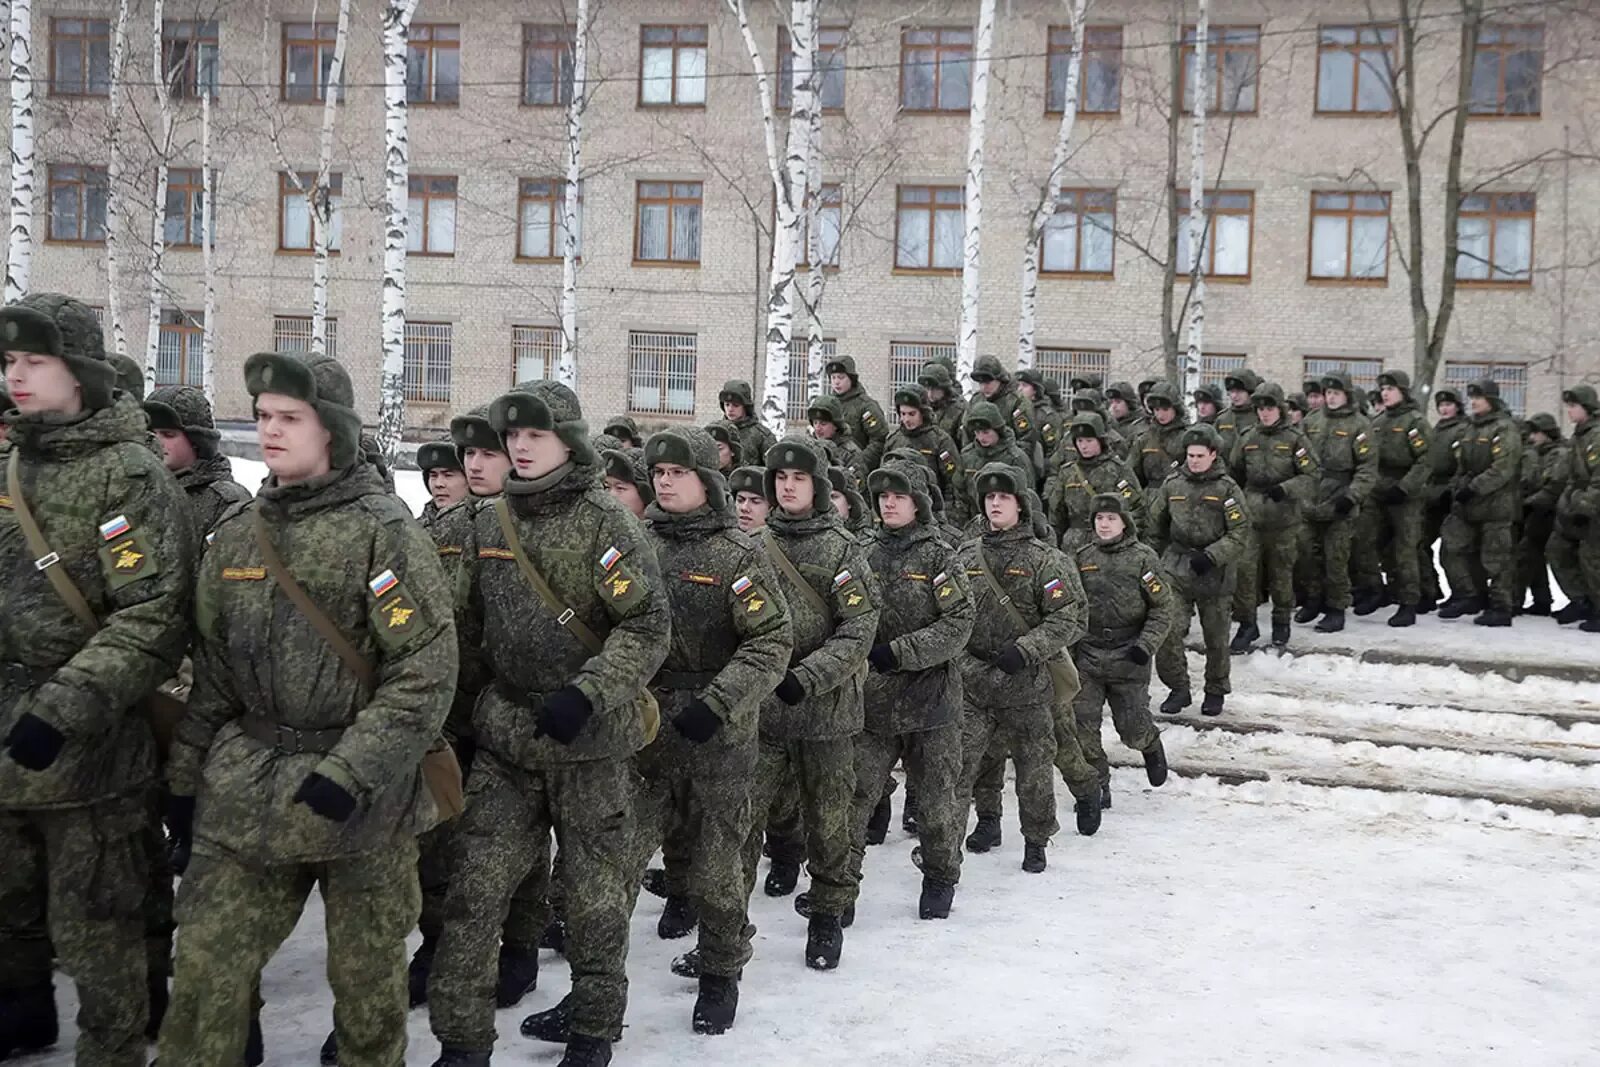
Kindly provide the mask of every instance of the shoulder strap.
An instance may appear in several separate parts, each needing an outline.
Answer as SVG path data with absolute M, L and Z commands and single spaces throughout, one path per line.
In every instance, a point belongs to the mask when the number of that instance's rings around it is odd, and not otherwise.
M 763 544 L 770 559 L 815 611 L 824 618 L 831 618 L 831 613 L 826 602 L 805 579 L 780 547 L 771 531 L 764 529 L 762 535 Z
M 254 535 L 265 567 L 276 583 L 298 610 L 313 626 L 349 669 L 370 689 L 376 685 L 376 672 L 371 662 L 361 654 L 337 626 L 314 602 L 288 569 L 272 542 L 262 513 L 258 509 L 253 512 Z
M 20 453 L 13 447 L 7 466 L 7 489 L 30 552 L 37 554 L 33 565 L 46 576 L 57 595 L 77 619 L 92 633 L 100 630 L 100 621 L 80 591 L 60 564 L 60 555 L 51 549 L 23 495 L 20 477 Z
M 557 616 L 557 621 L 579 639 L 593 655 L 599 655 L 604 647 L 602 639 L 576 616 L 573 610 L 563 603 L 529 559 L 518 536 L 505 497 L 495 499 L 493 506 L 507 546 L 524 578 L 536 592 L 549 610 Z
M 994 576 L 984 553 L 980 548 L 976 554 L 978 568 L 985 583 L 1006 610 L 1008 617 L 1021 636 L 1029 632 L 1031 628 L 1013 602 L 1012 598 L 1002 588 Z

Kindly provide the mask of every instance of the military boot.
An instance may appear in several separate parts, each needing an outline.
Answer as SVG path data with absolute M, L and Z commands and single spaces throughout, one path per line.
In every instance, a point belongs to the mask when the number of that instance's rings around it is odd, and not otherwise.
M 908 790 L 902 806 L 902 829 L 909 834 L 918 834 L 915 797 L 908 785 Z
M 1325 633 L 1334 633 L 1343 631 L 1345 627 L 1345 612 L 1341 609 L 1329 608 L 1313 628 L 1318 632 Z
M 1112 808 L 1112 791 L 1109 779 L 1102 782 L 1098 793 L 1100 801 L 1100 807 L 1103 812 Z
M 1321 615 L 1323 610 L 1322 601 L 1314 598 L 1306 600 L 1296 612 L 1293 618 L 1294 623 L 1304 624 L 1311 623 Z
M 839 917 L 813 913 L 809 920 L 805 956 L 807 967 L 818 970 L 832 970 L 837 968 L 842 951 L 843 934 Z
M 247 1067 L 261 1067 L 265 1060 L 264 1051 L 264 1042 L 258 1009 L 252 1015 L 248 1030 L 244 1054 L 244 1061 Z
M 702 975 L 699 980 L 699 991 L 692 1014 L 692 1026 L 695 1033 L 713 1035 L 725 1033 L 734 1026 L 739 996 L 737 980 L 725 976 Z
M 427 988 L 438 937 L 425 937 L 409 962 L 407 979 L 409 1007 L 414 1008 L 426 1003 L 427 998 Z
M 664 899 L 669 896 L 668 884 L 665 870 L 661 868 L 650 868 L 644 873 L 641 883 L 642 888 L 648 893 L 653 896 Z
M 338 1052 L 337 1031 L 335 1030 L 328 1035 L 319 1051 L 319 1063 L 325 1067 L 335 1067 L 338 1063 Z
M 1552 604 L 1549 596 L 1534 595 L 1529 605 L 1523 609 L 1523 613 L 1535 617 L 1549 617 L 1552 613 Z
M 953 902 L 955 886 L 936 882 L 924 877 L 919 898 L 919 918 L 923 920 L 948 918 Z
M 1163 744 L 1158 736 L 1153 746 L 1143 753 L 1143 758 L 1149 784 L 1154 787 L 1159 787 L 1164 784 L 1168 776 L 1168 765 Z
M 1026 842 L 1021 868 L 1026 873 L 1041 873 L 1047 868 L 1046 849 L 1045 843 Z
M 1600 616 L 1591 616 L 1579 625 L 1579 629 L 1584 632 L 1596 633 L 1600 633 Z
M 1159 711 L 1165 714 L 1178 714 L 1189 706 L 1192 702 L 1192 696 L 1189 690 L 1183 690 L 1173 689 L 1160 706 Z
M 1411 605 L 1401 604 L 1387 622 L 1390 627 L 1401 628 L 1413 626 L 1417 620 L 1417 610 Z
M 1291 627 L 1289 623 L 1273 622 L 1271 632 L 1271 642 L 1274 648 L 1280 651 L 1286 649 L 1291 635 Z
M 525 1017 L 520 1026 L 521 1035 L 532 1039 L 557 1044 L 566 1044 L 570 1037 L 571 1014 L 569 993 L 552 1007 Z
M 1241 655 L 1250 652 L 1254 644 L 1260 638 L 1260 632 L 1256 622 L 1240 623 L 1229 647 L 1230 653 L 1234 655 Z
M 668 897 L 662 913 L 658 921 L 658 935 L 661 939 L 670 940 L 682 938 L 694 931 L 698 924 L 697 908 L 689 897 Z
M 1589 603 L 1584 599 L 1580 598 L 1570 601 L 1568 605 L 1553 612 L 1553 617 L 1558 624 L 1565 625 L 1586 620 L 1590 617 L 1590 610 Z
M 1082 836 L 1092 836 L 1100 829 L 1105 796 L 1110 791 L 1108 782 L 1102 789 L 1090 792 L 1087 796 L 1075 799 L 1074 809 L 1077 832 Z
M 1352 611 L 1358 616 L 1364 617 L 1377 611 L 1385 602 L 1387 598 L 1383 589 L 1380 587 L 1358 590 L 1353 599 Z
M 973 853 L 985 853 L 1002 844 L 1002 834 L 999 816 L 980 815 L 973 831 L 966 839 L 966 848 Z
M 1206 695 L 1202 701 L 1201 712 L 1203 716 L 1212 717 L 1220 715 L 1224 709 L 1224 698 L 1222 694 L 1211 693 Z
M 608 1067 L 612 1059 L 612 1042 L 607 1040 L 586 1035 L 573 1034 L 568 1042 L 565 1056 L 558 1062 L 558 1067 Z
M 538 975 L 538 949 L 529 950 L 503 944 L 499 952 L 496 991 L 496 1004 L 499 1009 L 514 1007 L 526 994 L 536 988 Z
M 41 985 L 18 990 L 0 991 L 0 1061 L 15 1054 L 39 1051 L 55 1045 L 58 1039 L 58 1022 L 52 983 L 47 982 Z
M 810 919 L 813 915 L 809 893 L 801 893 L 795 898 L 794 909 L 798 915 Z M 847 906 L 844 912 L 839 918 L 842 928 L 848 928 L 853 925 L 856 912 L 855 905 L 851 904 Z
M 162 1023 L 169 1004 L 169 992 L 167 976 L 150 972 L 147 976 L 149 1005 L 148 1018 L 145 1034 L 147 1040 L 154 1041 L 158 1038 Z
M 698 948 L 690 950 L 676 957 L 670 963 L 669 968 L 674 975 L 684 978 L 695 979 L 700 978 L 700 956 Z
M 431 1067 L 491 1067 L 491 1052 L 468 1050 L 450 1046 L 442 1046 L 439 1056 Z
M 892 814 L 891 801 L 890 795 L 884 794 L 879 800 L 872 812 L 867 825 L 865 843 L 870 846 L 882 845 L 885 841 Z
M 561 917 L 553 917 L 541 936 L 539 948 L 550 950 L 561 955 L 565 955 L 566 924 Z
M 799 876 L 800 866 L 798 862 L 785 859 L 773 859 L 763 887 L 766 895 L 773 897 L 784 897 L 794 892 Z
M 1489 608 L 1479 614 L 1473 620 L 1475 625 L 1490 627 L 1509 627 L 1513 624 L 1511 612 L 1497 608 Z M 1600 625 L 1596 625 L 1595 630 L 1600 632 Z M 1582 625 L 1586 627 L 1591 624 L 1587 622 Z
M 1438 614 L 1441 619 L 1455 619 L 1469 614 L 1475 615 L 1484 611 L 1486 606 L 1481 597 L 1469 597 L 1452 595 L 1439 607 Z

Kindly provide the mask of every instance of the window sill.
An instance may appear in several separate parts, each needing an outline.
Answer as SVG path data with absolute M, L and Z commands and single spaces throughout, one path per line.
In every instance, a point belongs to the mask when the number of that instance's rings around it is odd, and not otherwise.
M 1207 284 L 1237 285 L 1249 285 L 1252 279 L 1252 275 L 1235 275 L 1219 276 L 1207 274 L 1203 278 Z M 1180 271 L 1177 275 L 1174 282 L 1175 285 L 1183 285 L 1188 283 L 1190 277 L 1188 271 Z
M 892 269 L 892 275 L 915 277 L 921 276 L 926 277 L 959 277 L 962 273 L 964 268 L 917 268 L 897 266 Z
M 825 274 L 838 274 L 841 268 L 839 264 L 825 264 L 822 268 Z M 797 263 L 795 268 L 797 272 L 806 273 L 810 271 L 811 267 L 809 263 Z
M 53 88 L 47 93 L 50 98 L 70 100 L 109 100 L 109 91 L 104 93 L 86 92 L 69 92 L 57 90 Z
M 1046 279 L 1066 281 L 1085 281 L 1098 282 L 1115 280 L 1114 272 L 1049 271 L 1041 268 L 1038 275 L 1042 279 Z
M 632 262 L 632 266 L 642 268 L 660 268 L 690 270 L 698 270 L 701 265 L 700 261 L 646 260 L 635 258 Z
M 444 409 L 449 407 L 451 401 L 447 400 L 427 399 L 418 399 L 410 397 L 405 397 L 404 402 L 409 406 Z
M 674 422 L 694 422 L 694 415 L 690 413 L 671 413 L 655 411 L 638 410 L 630 408 L 626 409 L 626 414 L 633 417 L 664 420 Z
M 706 103 L 649 103 L 641 100 L 636 102 L 636 109 L 644 111 L 671 111 L 704 112 L 706 108 Z
M 517 264 L 536 266 L 561 265 L 564 260 L 564 256 L 538 257 L 528 257 L 519 255 L 513 257 L 513 262 Z M 576 258 L 576 262 L 580 265 L 584 262 L 581 255 Z
M 1533 288 L 1532 280 L 1518 281 L 1503 281 L 1470 279 L 1463 279 L 1457 278 L 1457 288 L 1488 290 L 1521 290 L 1528 291 Z
M 1314 109 L 1313 116 L 1317 118 L 1352 119 L 1364 119 L 1393 118 L 1396 113 L 1394 108 L 1380 111 L 1329 111 Z
M 453 251 L 447 252 L 428 252 L 408 249 L 406 252 L 407 258 L 442 259 L 446 259 L 453 258 L 457 254 Z
M 532 102 L 519 98 L 519 107 L 531 110 L 549 110 L 564 109 L 568 107 L 570 103 L 569 101 L 546 102 Z
M 899 114 L 905 116 L 920 116 L 943 117 L 970 116 L 970 106 L 959 108 L 912 108 L 901 106 L 898 110 Z
M 104 246 L 104 240 L 93 240 L 65 239 L 45 237 L 44 244 L 66 247 L 72 247 L 95 248 Z
M 285 248 L 280 246 L 277 250 L 276 254 L 286 256 L 307 257 L 315 255 L 315 249 Z M 334 249 L 329 249 L 328 254 L 330 258 L 337 258 L 341 254 L 340 250 Z
M 448 110 L 459 109 L 461 101 L 413 101 L 408 99 L 407 104 L 408 108 L 414 108 L 428 110 Z
M 1119 119 L 1123 116 L 1120 108 L 1113 111 L 1087 111 L 1080 108 L 1076 113 L 1076 118 L 1090 120 L 1114 120 Z M 1054 120 L 1059 120 L 1065 113 L 1063 109 L 1051 109 L 1047 107 L 1044 112 L 1045 117 Z
M 1251 118 L 1259 116 L 1259 108 L 1253 108 L 1249 110 L 1225 110 L 1207 111 L 1206 116 L 1207 120 L 1226 118 Z M 1180 114 L 1185 118 L 1192 118 L 1193 112 L 1186 108 Z
M 1502 121 L 1519 122 L 1538 121 L 1543 117 L 1541 112 L 1523 113 L 1473 113 L 1469 111 L 1468 121 Z
M 1319 287 L 1354 288 L 1385 288 L 1388 284 L 1388 277 L 1378 278 L 1340 278 L 1309 276 L 1305 279 L 1307 285 Z
M 310 98 L 306 99 L 290 98 L 280 95 L 280 103 L 290 106 L 320 106 L 324 104 L 326 98 Z M 340 106 L 345 102 L 342 98 L 336 101 L 336 106 Z

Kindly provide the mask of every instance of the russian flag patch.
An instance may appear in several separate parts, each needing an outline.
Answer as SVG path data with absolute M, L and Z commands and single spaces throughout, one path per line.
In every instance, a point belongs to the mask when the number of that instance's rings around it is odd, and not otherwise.
M 836 589 L 840 588 L 846 584 L 851 580 L 852 576 L 850 571 L 847 569 L 838 573 L 833 581 L 833 587 Z
M 119 515 L 100 525 L 99 530 L 104 540 L 110 541 L 126 533 L 132 528 L 125 515 Z
M 741 596 L 747 592 L 753 587 L 753 583 L 748 576 L 742 576 L 732 584 L 732 590 L 736 595 Z
M 398 579 L 391 570 L 386 569 L 369 581 L 369 588 L 374 596 L 380 598 L 398 584 Z
M 599 562 L 603 570 L 609 571 L 619 562 L 622 557 L 622 553 L 613 546 L 610 546 L 600 558 Z
M 1052 579 L 1044 585 L 1044 590 L 1047 592 L 1053 593 L 1062 586 L 1062 582 L 1058 579 Z

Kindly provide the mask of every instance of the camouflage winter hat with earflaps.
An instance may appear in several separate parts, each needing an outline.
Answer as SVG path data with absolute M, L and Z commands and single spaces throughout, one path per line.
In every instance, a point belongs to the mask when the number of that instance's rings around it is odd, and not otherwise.
M 693 470 L 703 485 L 710 508 L 721 513 L 729 509 L 731 500 L 726 480 L 718 468 L 718 452 L 715 440 L 707 431 L 691 426 L 673 426 L 651 434 L 644 445 L 642 456 L 646 475 L 658 464 L 669 464 Z
M 1099 440 L 1103 446 L 1106 442 L 1106 434 L 1105 423 L 1102 417 L 1096 412 L 1076 412 L 1069 427 L 1069 436 L 1075 439 L 1081 437 L 1092 437 Z
M 442 439 L 421 444 L 416 451 L 416 464 L 425 479 L 429 472 L 436 469 L 451 470 L 463 473 L 463 464 L 459 453 L 452 440 Z
M 938 362 L 929 362 L 920 369 L 918 377 L 918 383 L 925 387 L 942 389 L 948 394 L 955 391 L 955 382 L 950 370 L 945 364 Z
M 453 417 L 450 423 L 450 437 L 463 461 L 466 450 L 473 448 L 502 453 L 506 453 L 506 447 L 502 438 L 488 422 L 488 405 L 480 405 L 463 414 Z
M 968 376 L 970 380 L 981 382 L 985 379 L 990 379 L 1005 383 L 1009 382 L 1011 378 L 998 358 L 992 355 L 984 355 L 977 358 L 972 371 Z
M 1252 395 L 1252 406 L 1258 409 L 1268 407 L 1282 409 L 1286 408 L 1286 400 L 1281 386 L 1274 382 L 1264 381 L 1255 388 Z M 1303 397 L 1301 408 L 1303 409 Z
M 654 501 L 654 492 L 650 477 L 644 461 L 644 449 L 623 447 L 619 448 L 608 448 L 600 450 L 605 476 L 628 482 L 634 485 L 642 500 L 648 503 Z
M 707 424 L 704 429 L 714 442 L 727 445 L 730 449 L 732 465 L 736 467 L 742 465 L 745 459 L 742 437 L 733 422 L 727 419 L 719 419 Z
M 840 493 L 846 497 L 851 519 L 855 520 L 869 514 L 869 506 L 857 486 L 855 475 L 848 469 L 838 466 L 830 466 L 826 472 L 831 491 Z
M 1208 448 L 1216 452 L 1220 452 L 1222 448 L 1222 439 L 1218 430 L 1213 425 L 1203 423 L 1198 425 L 1192 426 L 1185 430 L 1181 437 L 1181 446 L 1185 449 L 1196 445 Z
M 245 384 L 253 402 L 263 393 L 287 396 L 310 404 L 324 427 L 331 435 L 331 464 L 335 470 L 353 466 L 362 456 L 361 442 L 362 422 L 355 408 L 353 385 L 345 367 L 336 360 L 325 355 L 304 356 L 274 352 L 261 352 L 248 357 L 244 367 Z
M 894 404 L 897 409 L 903 406 L 916 408 L 922 413 L 925 423 L 931 421 L 934 415 L 925 387 L 919 383 L 913 383 L 899 387 L 894 394 Z
M 1553 441 L 1561 440 L 1561 431 L 1558 423 L 1553 414 L 1541 412 L 1533 415 L 1526 421 L 1530 430 L 1543 433 Z
M 792 435 L 784 437 L 766 452 L 763 488 L 768 499 L 773 505 L 777 506 L 776 474 L 779 469 L 799 470 L 812 478 L 814 490 L 814 512 L 821 513 L 831 507 L 828 495 L 829 484 L 827 472 L 829 466 L 825 450 L 821 442 L 809 437 Z
M 143 401 L 146 396 L 146 381 L 143 368 L 129 356 L 113 353 L 107 356 L 116 373 L 116 388 L 121 391 L 127 393 L 136 400 Z
M 845 418 L 843 406 L 835 396 L 823 394 L 810 400 L 807 407 L 807 421 L 810 425 L 820 421 L 827 421 L 841 429 L 845 429 Z
M 79 383 L 84 406 L 92 411 L 111 406 L 116 385 L 116 370 L 106 355 L 101 327 L 93 311 L 83 303 L 62 293 L 31 293 L 17 302 L 0 308 L 0 350 L 33 353 L 61 358 Z
M 998 407 L 990 401 L 978 401 L 971 404 L 968 408 L 963 421 L 963 427 L 971 434 L 981 429 L 1002 430 L 1005 424 Z
M 630 441 L 636 442 L 638 446 L 642 446 L 643 438 L 634 419 L 626 415 L 616 415 L 607 420 L 603 428 L 603 433 L 608 434 L 626 443 Z
M 757 466 L 742 466 L 735 469 L 727 478 L 730 497 L 736 497 L 738 493 L 743 492 L 765 497 L 764 476 L 764 468 Z
M 212 409 L 202 390 L 189 386 L 165 386 L 157 388 L 143 403 L 151 430 L 175 430 L 184 433 L 199 458 L 210 458 L 216 454 L 221 435 L 215 427 Z
M 1566 404 L 1577 404 L 1584 408 L 1591 416 L 1600 413 L 1600 395 L 1593 386 L 1585 385 L 1580 385 L 1562 391 L 1562 401 Z M 1436 402 L 1438 397 L 1445 390 L 1440 390 L 1435 393 Z
M 1382 371 L 1377 380 L 1379 387 L 1387 385 L 1396 388 L 1409 399 L 1411 391 L 1410 375 L 1403 370 Z
M 744 405 L 746 417 L 754 415 L 754 407 L 753 390 L 751 384 L 747 381 L 734 379 L 725 382 L 719 391 L 718 396 L 719 405 L 731 401 Z
M 1031 487 L 1025 474 L 1012 465 L 999 462 L 992 462 L 983 466 L 973 479 L 972 490 L 976 505 L 981 511 L 985 498 L 992 493 L 1006 493 L 1017 498 L 1021 515 L 1025 518 L 1029 516 Z
M 897 493 L 910 496 L 914 500 L 917 522 L 930 526 L 933 521 L 933 504 L 930 486 L 933 480 L 931 474 L 924 465 L 901 460 L 887 463 L 868 476 L 868 491 L 871 507 L 881 515 L 879 496 L 883 493 Z
M 488 417 L 491 427 L 504 438 L 513 428 L 552 431 L 570 451 L 573 462 L 583 466 L 596 466 L 599 459 L 590 442 L 588 426 L 582 416 L 581 405 L 576 394 L 568 387 L 553 380 L 539 380 L 520 384 L 490 403 Z
M 853 357 L 848 355 L 838 355 L 827 360 L 824 369 L 826 374 L 843 373 L 849 376 L 853 385 L 859 384 L 859 374 L 856 363 Z

